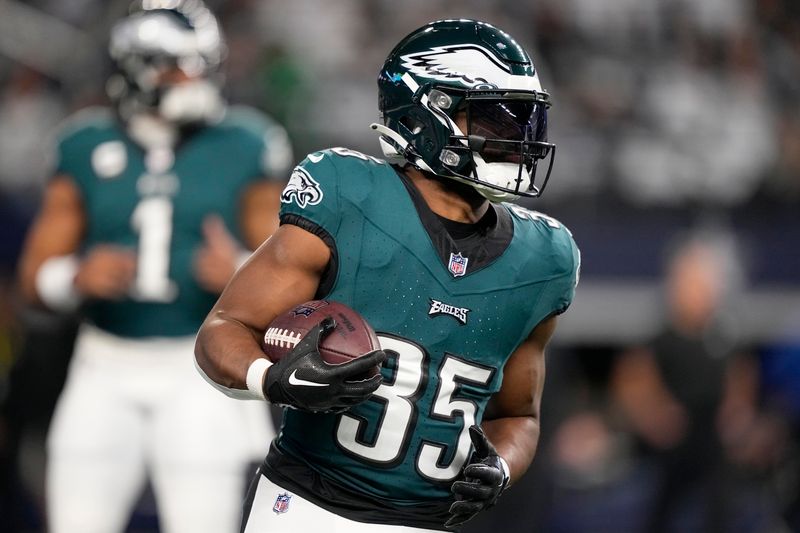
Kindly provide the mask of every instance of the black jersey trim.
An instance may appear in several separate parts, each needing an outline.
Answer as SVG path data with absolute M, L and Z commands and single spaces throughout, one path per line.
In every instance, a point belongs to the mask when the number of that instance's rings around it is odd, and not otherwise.
M 449 517 L 450 500 L 438 501 L 423 501 L 412 506 L 400 507 L 351 490 L 323 477 L 302 462 L 281 451 L 273 442 L 268 454 L 259 471 L 270 481 L 292 492 L 326 510 L 350 520 L 358 522 L 432 529 L 446 531 L 443 524 Z
M 322 299 L 330 293 L 336 281 L 339 263 L 338 252 L 335 241 L 329 232 L 318 224 L 308 219 L 296 214 L 285 214 L 280 217 L 280 224 L 290 224 L 298 227 L 320 238 L 328 247 L 331 253 L 331 257 L 321 277 L 317 291 L 315 295 L 315 299 Z
M 448 219 L 437 214 L 439 220 L 453 239 L 459 241 L 467 238 L 477 233 L 484 231 L 494 225 L 496 218 L 496 212 L 492 209 L 487 209 L 486 213 L 481 218 L 478 222 L 472 223 L 464 223 Z
M 475 225 L 475 232 L 463 238 L 454 239 L 438 215 L 432 211 L 420 193 L 407 176 L 395 168 L 397 174 L 407 190 L 422 223 L 444 267 L 448 268 L 451 254 L 461 254 L 469 259 L 468 267 L 464 276 L 468 276 L 490 265 L 504 253 L 513 239 L 514 229 L 512 217 L 506 208 L 489 203 L 489 213 Z

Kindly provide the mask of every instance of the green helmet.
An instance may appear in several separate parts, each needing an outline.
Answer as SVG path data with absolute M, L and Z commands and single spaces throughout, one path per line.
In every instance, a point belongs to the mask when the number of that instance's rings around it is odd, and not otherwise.
M 378 77 L 379 105 L 384 124 L 371 124 L 381 135 L 381 147 L 389 162 L 403 165 L 408 163 L 424 171 L 470 184 L 491 201 L 511 200 L 520 196 L 539 197 L 549 179 L 556 147 L 547 141 L 547 111 L 550 97 L 542 88 L 530 57 L 511 36 L 487 23 L 471 20 L 443 20 L 430 23 L 409 34 L 389 54 Z M 538 161 L 549 157 L 547 172 L 540 185 L 535 182 Z

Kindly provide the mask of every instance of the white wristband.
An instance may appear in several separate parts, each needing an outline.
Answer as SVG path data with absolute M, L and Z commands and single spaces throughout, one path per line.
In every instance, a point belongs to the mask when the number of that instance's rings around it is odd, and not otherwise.
M 509 483 L 510 479 L 510 471 L 509 467 L 507 463 L 503 458 L 498 456 L 498 458 L 501 464 L 503 471 L 504 476 L 503 485 L 505 486 Z
M 246 378 L 247 389 L 255 396 L 263 400 L 267 400 L 263 390 L 263 382 L 264 376 L 267 370 L 273 363 L 265 358 L 257 358 L 249 366 Z
M 76 255 L 63 255 L 49 258 L 40 266 L 36 274 L 35 281 L 36 291 L 41 301 L 52 310 L 66 313 L 74 311 L 79 307 L 83 298 L 74 286 L 74 280 L 79 268 L 80 261 Z

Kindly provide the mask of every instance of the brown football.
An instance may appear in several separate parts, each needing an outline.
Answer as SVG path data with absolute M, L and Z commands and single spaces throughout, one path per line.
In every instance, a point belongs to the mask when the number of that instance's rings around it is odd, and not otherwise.
M 337 326 L 319 344 L 320 353 L 325 361 L 331 364 L 340 364 L 381 348 L 374 330 L 359 313 L 342 303 L 328 300 L 313 300 L 302 304 L 275 318 L 263 334 L 262 347 L 266 355 L 275 363 L 292 350 L 307 332 L 327 317 L 333 317 Z M 380 371 L 377 366 L 370 376 Z

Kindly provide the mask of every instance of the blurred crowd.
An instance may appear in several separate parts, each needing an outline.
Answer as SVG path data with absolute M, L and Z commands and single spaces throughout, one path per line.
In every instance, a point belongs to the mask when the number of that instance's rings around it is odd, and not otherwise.
M 785 202 L 797 199 L 800 132 L 797 101 L 800 82 L 797 5 L 789 0 L 651 0 L 643 1 L 541 0 L 536 2 L 418 1 L 403 2 L 348 0 L 332 3 L 320 0 L 274 1 L 233 0 L 212 2 L 228 35 L 227 85 L 231 97 L 269 110 L 296 132 L 300 146 L 311 150 L 334 140 L 368 150 L 375 144 L 366 124 L 375 118 L 362 103 L 374 100 L 376 68 L 390 46 L 409 29 L 432 19 L 460 15 L 489 20 L 521 38 L 532 52 L 555 103 L 551 115 L 552 137 L 559 142 L 558 184 L 548 201 L 601 196 L 609 190 L 633 204 L 739 206 L 763 195 L 770 201 Z M 2 69 L 2 189 L 16 194 L 39 185 L 46 170 L 41 142 L 53 124 L 78 107 L 103 101 L 102 82 L 107 71 L 104 29 L 125 10 L 126 2 L 36 0 L 29 2 L 6 2 L 2 9 L 10 34 L 4 47 Z
M 571 312 L 588 318 L 571 329 L 568 316 L 552 351 L 545 399 L 543 439 L 533 471 L 471 530 L 571 532 L 678 531 L 800 532 L 800 141 L 800 3 L 793 0 L 409 0 L 401 3 L 385 0 L 209 0 L 227 35 L 226 92 L 231 101 L 250 104 L 269 113 L 287 127 L 298 155 L 336 144 L 376 154 L 377 142 L 367 125 L 377 119 L 376 75 L 390 47 L 406 33 L 432 19 L 458 17 L 485 19 L 517 36 L 533 57 L 554 103 L 550 115 L 550 140 L 559 146 L 555 166 L 545 197 L 532 206 L 556 216 L 571 228 L 584 253 L 582 284 Z M 128 1 L 68 0 L 0 1 L 0 399 L 29 323 L 45 321 L 62 340 L 53 357 L 69 357 L 70 328 L 18 306 L 13 283 L 19 250 L 51 165 L 50 132 L 69 114 L 82 107 L 107 103 L 103 88 L 110 65 L 105 53 L 108 27 L 127 9 Z M 28 474 L 15 502 L 32 510 L 26 522 L 34 527 L 40 461 L 33 442 L 19 454 Z M 55 370 L 39 397 L 43 406 L 14 414 L 45 420 L 61 382 Z M 643 328 L 636 298 L 642 285 L 654 318 Z M 504 530 L 491 524 L 513 519 Z M 20 377 L 40 386 L 37 375 Z M 579 327 L 593 321 L 603 328 Z

